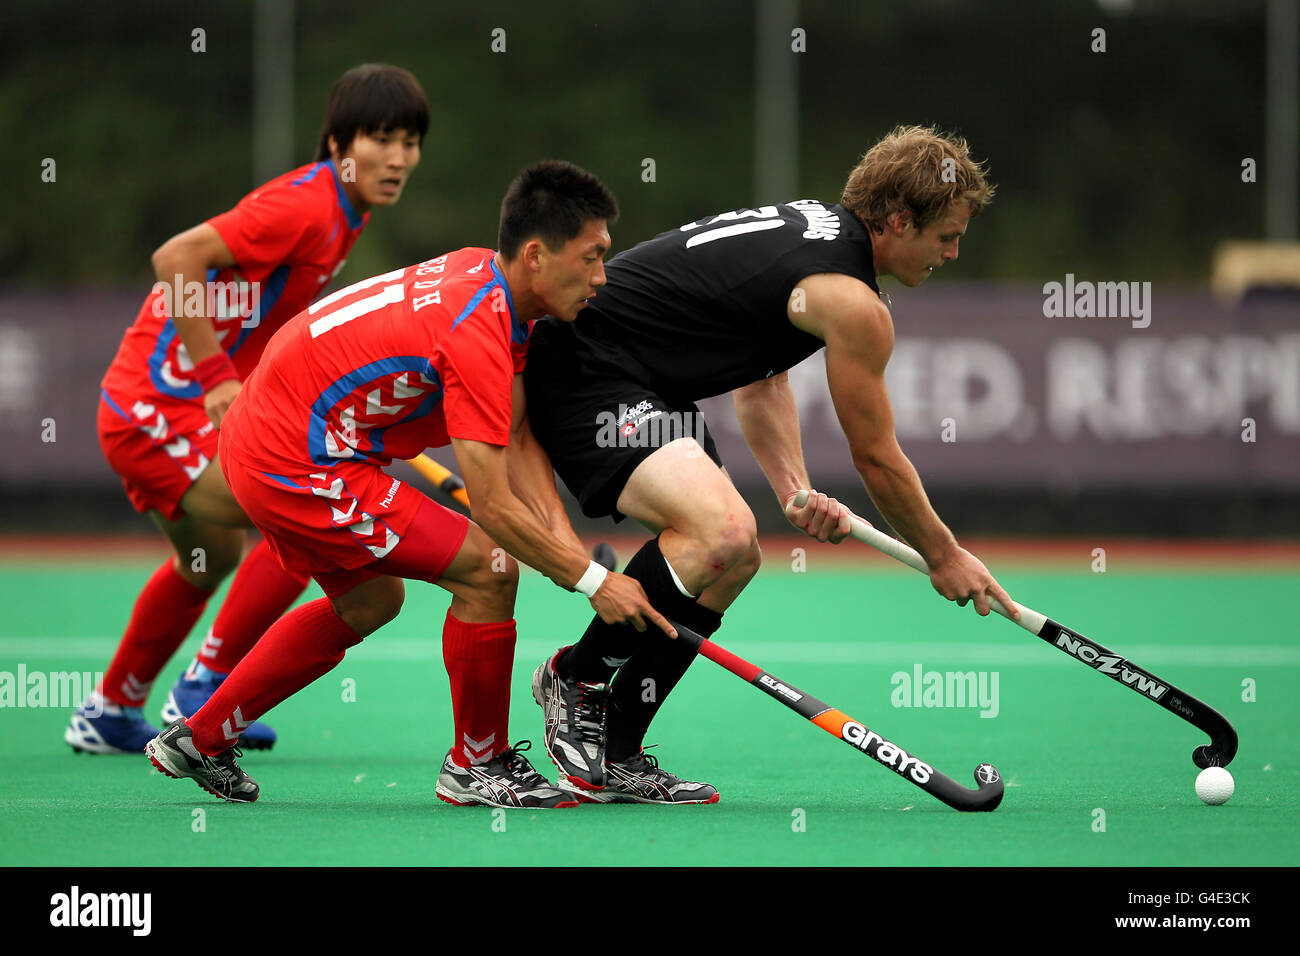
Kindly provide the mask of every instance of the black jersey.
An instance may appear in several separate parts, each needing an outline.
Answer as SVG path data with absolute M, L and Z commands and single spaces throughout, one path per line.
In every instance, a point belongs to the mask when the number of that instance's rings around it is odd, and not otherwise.
M 647 386 L 666 397 L 690 401 L 721 394 L 791 368 L 824 346 L 824 341 L 791 325 L 786 309 L 798 281 L 815 273 L 843 273 L 860 279 L 878 293 L 869 236 L 861 223 L 843 207 L 804 199 L 792 203 L 726 212 L 663 233 L 611 259 L 606 265 L 607 283 L 571 325 L 550 317 L 535 324 L 530 351 L 539 361 L 555 361 L 581 375 L 575 359 L 594 372 L 613 372 Z

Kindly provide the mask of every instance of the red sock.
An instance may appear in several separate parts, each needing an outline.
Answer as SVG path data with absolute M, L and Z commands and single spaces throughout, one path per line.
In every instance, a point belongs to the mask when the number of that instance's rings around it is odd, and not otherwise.
M 201 615 L 212 592 L 195 587 L 177 573 L 170 557 L 151 577 L 137 598 L 130 621 L 101 685 L 101 692 L 106 699 L 122 706 L 143 707 L 153 683 L 162 668 L 184 641 L 190 630 Z
M 508 748 L 510 684 L 516 638 L 516 622 L 466 623 L 454 617 L 449 610 L 444 623 L 443 640 L 444 661 L 449 675 L 455 728 L 455 744 L 452 750 L 452 761 L 462 767 L 484 763 Z
M 301 595 L 309 580 L 308 576 L 285 571 L 263 538 L 244 558 L 234 578 L 230 589 L 198 654 L 198 660 L 214 672 L 226 674 L 230 673 L 252 646 Z
M 343 659 L 346 649 L 359 643 L 362 638 L 335 614 L 328 598 L 321 598 L 296 608 L 279 619 L 254 646 L 200 710 L 185 722 L 193 730 L 193 741 L 198 751 L 210 755 L 221 753 L 235 744 L 243 727 L 335 667 Z

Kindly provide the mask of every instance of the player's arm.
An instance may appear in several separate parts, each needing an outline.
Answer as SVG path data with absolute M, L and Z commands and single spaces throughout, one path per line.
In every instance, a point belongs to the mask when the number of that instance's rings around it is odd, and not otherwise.
M 559 538 L 511 491 L 507 447 L 453 437 L 452 443 L 469 496 L 474 520 L 495 541 L 518 560 L 537 569 L 563 587 L 574 590 L 580 582 L 589 587 L 593 578 L 599 578 L 600 585 L 588 595 L 594 610 L 606 623 L 627 623 L 644 632 L 647 622 L 656 625 L 671 637 L 676 637 L 676 631 L 649 603 L 641 586 L 635 579 L 612 572 L 607 573 L 588 557 L 580 542 L 567 542 Z
M 840 542 L 850 533 L 850 512 L 833 499 L 814 491 L 804 508 L 795 507 L 793 500 L 798 491 L 811 488 L 802 453 L 797 405 L 785 371 L 778 374 L 733 391 L 733 400 L 739 424 L 746 441 L 782 505 L 788 520 L 809 535 L 823 541 Z
M 169 239 L 153 253 L 152 263 L 158 282 L 165 287 L 169 314 L 189 356 L 196 368 L 196 376 L 204 388 L 204 408 L 217 427 L 239 391 L 240 384 L 218 340 L 208 310 L 207 269 L 220 269 L 235 265 L 235 259 L 223 239 L 211 225 L 205 222 Z M 202 296 L 186 298 L 184 290 L 197 288 L 205 290 Z
M 988 594 L 995 596 L 1015 615 L 1019 612 L 979 559 L 962 548 L 931 506 L 918 474 L 897 443 L 891 406 L 885 382 L 885 368 L 893 347 L 893 325 L 887 308 L 867 286 L 846 277 L 831 277 L 842 281 L 811 284 L 806 301 L 810 324 L 826 342 L 827 377 L 831 396 L 855 465 L 873 502 L 889 523 L 924 556 L 931 570 L 931 583 L 944 597 L 962 604 L 973 597 L 979 614 L 989 614 Z
M 532 433 L 527 413 L 525 389 L 522 374 L 515 374 L 512 385 L 512 415 L 510 443 L 507 449 L 507 464 L 511 491 L 556 538 L 580 551 L 584 550 L 583 544 L 573 529 L 556 488 L 554 471 L 548 455 Z

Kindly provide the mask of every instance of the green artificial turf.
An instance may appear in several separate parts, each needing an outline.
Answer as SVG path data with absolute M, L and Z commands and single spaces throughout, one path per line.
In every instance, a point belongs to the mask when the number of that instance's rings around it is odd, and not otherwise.
M 979 761 L 996 763 L 1008 785 L 1002 806 L 992 814 L 959 814 L 707 660 L 698 660 L 661 712 L 648 738 L 665 767 L 684 777 L 711 781 L 723 795 L 717 806 L 590 806 L 551 812 L 457 808 L 436 800 L 433 781 L 453 735 L 440 643 L 446 595 L 432 586 L 411 583 L 401 617 L 351 651 L 339 667 L 267 715 L 281 737 L 273 752 L 248 752 L 240 763 L 262 786 L 257 803 L 233 806 L 156 772 L 145 758 L 74 755 L 61 739 L 70 711 L 57 706 L 0 708 L 0 865 L 514 865 L 1229 866 L 1292 865 L 1298 856 L 1295 728 L 1300 717 L 1300 643 L 1294 630 L 1281 628 L 1297 583 L 1295 573 L 1151 569 L 1103 574 L 1040 569 L 999 575 L 1011 594 L 1218 708 L 1239 730 L 1235 796 L 1223 807 L 1204 807 L 1194 794 L 1193 747 L 1207 740 L 1197 729 L 997 617 L 983 620 L 936 597 L 921 577 L 876 564 L 803 573 L 766 568 L 727 616 L 718 643 L 859 721 L 966 785 Z M 129 561 L 1 566 L 0 672 L 104 671 L 151 562 Z M 551 778 L 555 772 L 541 747 L 541 716 L 528 691 L 532 669 L 557 646 L 574 641 L 590 617 L 587 602 L 528 572 L 520 586 L 518 646 L 511 702 L 512 740 L 532 738 L 534 765 Z M 931 672 L 997 672 L 997 706 L 898 707 L 895 674 L 912 674 Z M 215 613 L 215 603 L 154 687 L 147 712 L 152 720 Z

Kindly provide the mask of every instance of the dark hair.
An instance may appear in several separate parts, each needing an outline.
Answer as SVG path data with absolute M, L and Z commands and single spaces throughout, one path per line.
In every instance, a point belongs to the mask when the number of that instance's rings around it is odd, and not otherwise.
M 318 162 L 330 159 L 329 138 L 334 136 L 340 153 L 344 153 L 358 133 L 366 135 L 380 131 L 402 129 L 419 134 L 421 145 L 429 125 L 429 103 L 417 79 L 405 69 L 383 64 L 363 64 L 344 73 L 331 89 L 315 158 Z
M 535 237 L 541 239 L 549 249 L 556 250 L 581 233 L 586 223 L 592 220 L 615 221 L 619 214 L 618 204 L 612 193 L 596 176 L 569 162 L 558 160 L 543 160 L 524 169 L 511 184 L 502 203 L 498 247 L 504 258 L 513 259 L 525 241 Z

